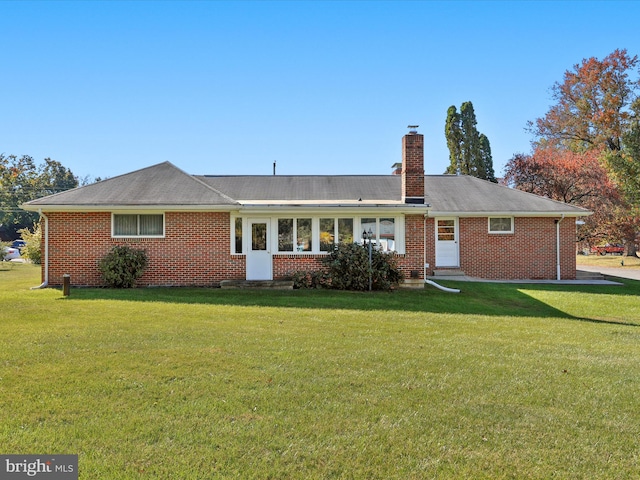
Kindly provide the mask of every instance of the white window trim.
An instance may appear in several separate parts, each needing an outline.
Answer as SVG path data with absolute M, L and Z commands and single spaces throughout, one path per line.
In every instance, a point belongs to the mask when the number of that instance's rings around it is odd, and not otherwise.
M 129 238 L 133 239 L 150 238 L 165 238 L 166 230 L 166 218 L 164 212 L 134 212 L 125 211 L 121 212 L 111 212 L 111 237 L 113 238 L 124 239 Z M 161 235 L 115 235 L 115 216 L 117 215 L 162 215 L 162 230 L 163 230 Z
M 340 214 L 328 215 L 324 214 L 310 215 L 291 214 L 266 217 L 264 218 L 270 222 L 271 239 L 271 244 L 275 246 L 273 253 L 279 255 L 325 255 L 330 252 L 320 251 L 320 230 L 319 226 L 320 218 L 335 218 L 335 227 L 337 230 L 337 218 L 353 218 L 354 240 L 356 244 L 361 238 L 362 231 L 361 218 L 376 218 L 376 238 L 380 231 L 380 218 L 394 218 L 395 253 L 400 254 L 405 254 L 405 217 L 402 215 L 358 215 Z M 292 251 L 281 251 L 277 250 L 278 242 L 278 219 L 283 219 L 290 218 L 296 219 L 307 218 L 311 218 L 312 222 L 312 250 L 300 252 L 295 249 Z M 247 234 L 247 217 L 242 215 L 231 215 L 229 236 L 232 255 L 242 255 L 246 254 L 246 248 L 244 240 Z M 242 218 L 243 230 L 243 250 L 241 254 L 235 252 L 235 222 L 237 217 Z M 294 241 L 296 225 L 294 221 Z
M 491 234 L 513 234 L 514 232 L 514 217 L 510 216 L 492 216 L 487 218 L 488 226 L 488 233 Z M 495 218 L 506 219 L 510 219 L 510 223 L 511 227 L 510 230 L 504 231 L 497 231 L 491 230 L 491 219 L 497 219 Z

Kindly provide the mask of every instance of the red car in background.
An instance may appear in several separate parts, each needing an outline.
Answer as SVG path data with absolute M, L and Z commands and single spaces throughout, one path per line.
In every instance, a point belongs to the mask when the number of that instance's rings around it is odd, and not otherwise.
M 607 244 L 601 246 L 593 247 L 591 252 L 601 255 L 611 254 L 614 255 L 622 255 L 624 252 L 624 246 L 620 244 L 611 244 L 607 243 Z

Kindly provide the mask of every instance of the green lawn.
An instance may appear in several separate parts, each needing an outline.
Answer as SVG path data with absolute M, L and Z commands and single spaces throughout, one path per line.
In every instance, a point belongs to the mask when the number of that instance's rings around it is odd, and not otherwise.
M 335 478 L 358 479 L 550 479 L 637 479 L 640 466 L 640 282 L 626 281 L 624 286 L 564 286 L 442 282 L 463 289 L 459 295 L 432 289 L 375 294 L 319 291 L 233 291 L 214 289 L 139 289 L 131 290 L 73 289 L 66 299 L 57 289 L 29 290 L 40 281 L 37 266 L 2 264 L 0 276 L 0 453 L 78 453 L 81 479 Z
M 620 268 L 624 270 L 640 268 L 640 259 L 636 256 L 605 255 L 603 256 L 597 255 L 577 255 L 576 258 L 578 268 L 582 265 L 598 266 L 603 267 L 613 267 Z M 625 265 L 620 265 L 622 261 Z

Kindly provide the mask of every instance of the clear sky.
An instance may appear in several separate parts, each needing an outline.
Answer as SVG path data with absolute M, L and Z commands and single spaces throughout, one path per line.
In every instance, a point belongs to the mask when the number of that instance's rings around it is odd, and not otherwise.
M 550 87 L 584 57 L 602 58 L 620 47 L 633 55 L 640 54 L 639 1 L 494 1 L 324 1 L 158 1 L 0 1 L 0 154 L 31 155 L 39 164 L 46 156 L 59 161 L 80 177 L 111 177 L 168 160 L 191 174 L 271 174 L 274 160 L 279 174 L 391 174 L 391 165 L 401 160 L 401 139 L 410 124 L 420 125 L 419 132 L 425 135 L 425 170 L 431 174 L 443 173 L 449 161 L 444 132 L 447 107 L 472 101 L 480 130 L 490 139 L 496 175 L 501 176 L 506 161 L 516 153 L 529 153 L 531 137 L 525 130 L 526 122 L 544 115 L 551 103 Z

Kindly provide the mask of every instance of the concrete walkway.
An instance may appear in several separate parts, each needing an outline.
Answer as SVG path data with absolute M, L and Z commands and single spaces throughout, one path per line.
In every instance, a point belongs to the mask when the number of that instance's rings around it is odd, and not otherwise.
M 572 280 L 532 280 L 528 279 L 512 280 L 495 280 L 472 277 L 462 275 L 460 276 L 432 276 L 427 278 L 437 283 L 437 282 L 450 280 L 451 281 L 476 282 L 495 283 L 528 284 L 544 284 L 567 285 L 614 285 L 618 286 L 623 285 L 622 283 L 610 280 L 592 280 L 588 279 Z
M 622 267 L 602 267 L 596 266 L 578 265 L 577 270 L 583 271 L 597 273 L 607 276 L 623 278 L 635 280 L 640 280 L 640 268 Z

